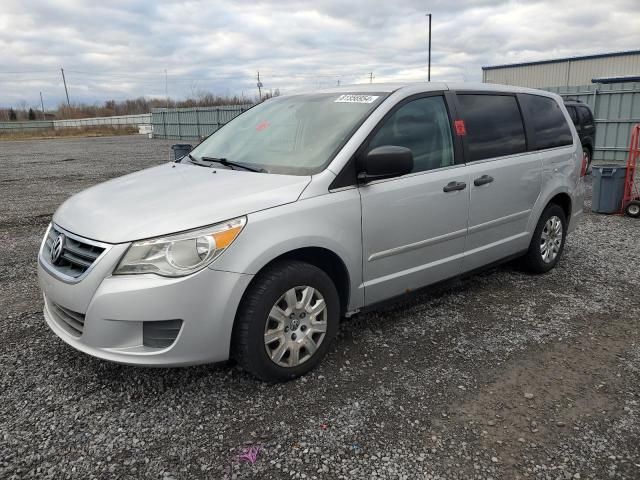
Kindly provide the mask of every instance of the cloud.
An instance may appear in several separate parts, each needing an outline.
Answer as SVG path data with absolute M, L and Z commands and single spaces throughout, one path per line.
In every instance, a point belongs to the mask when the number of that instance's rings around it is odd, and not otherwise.
M 21 100 L 36 106 L 41 90 L 48 105 L 53 106 L 65 99 L 59 67 L 65 68 L 71 101 L 94 102 L 145 95 L 155 97 L 165 95 L 165 75 L 170 96 L 180 98 L 204 91 L 252 96 L 256 93 L 256 73 L 259 69 L 265 87 L 288 91 L 367 81 L 371 71 L 376 81 L 426 80 L 427 44 L 427 10 L 433 14 L 432 80 L 480 81 L 481 66 L 630 49 L 640 45 L 640 3 L 635 0 L 612 0 L 608 2 L 459 0 L 438 1 L 322 0 L 267 0 L 259 2 L 244 0 L 190 1 L 113 0 L 102 3 L 78 0 L 4 0 L 0 16 L 0 105 L 17 105 Z

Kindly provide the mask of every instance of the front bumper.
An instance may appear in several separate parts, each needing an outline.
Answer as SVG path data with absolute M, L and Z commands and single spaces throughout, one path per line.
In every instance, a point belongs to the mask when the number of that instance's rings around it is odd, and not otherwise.
M 166 278 L 153 275 L 113 276 L 109 273 L 119 258 L 118 251 L 106 256 L 84 280 L 74 284 L 64 282 L 45 269 L 40 260 L 38 267 L 39 282 L 45 298 L 44 316 L 50 328 L 64 341 L 78 350 L 99 358 L 125 364 L 152 366 L 180 366 L 228 360 L 234 318 L 243 293 L 251 280 L 253 275 L 219 271 L 207 268 L 184 278 Z M 163 320 L 182 320 L 182 325 L 175 341 L 165 349 L 143 346 L 143 323 Z M 81 334 L 74 334 L 60 318 L 60 307 L 85 316 Z

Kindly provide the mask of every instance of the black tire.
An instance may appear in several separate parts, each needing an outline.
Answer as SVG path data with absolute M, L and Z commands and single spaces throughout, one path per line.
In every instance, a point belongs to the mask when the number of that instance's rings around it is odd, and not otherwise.
M 583 154 L 587 159 L 587 163 L 586 167 L 585 174 L 590 174 L 591 172 L 592 156 L 591 152 L 588 148 L 584 147 L 583 150 Z
M 340 304 L 337 290 L 330 277 L 321 269 L 305 262 L 288 260 L 278 262 L 258 274 L 244 295 L 236 317 L 232 342 L 232 356 L 244 370 L 252 374 L 259 379 L 268 382 L 278 382 L 290 380 L 305 374 L 314 368 L 327 353 L 338 330 L 340 314 Z M 265 345 L 265 331 L 271 309 L 288 290 L 300 286 L 310 286 L 323 296 L 326 307 L 326 333 L 314 353 L 306 360 L 294 367 L 283 367 L 272 360 Z
M 523 266 L 529 271 L 533 273 L 546 273 L 555 267 L 562 255 L 566 241 L 567 231 L 567 223 L 564 211 L 558 204 L 550 204 L 545 209 L 541 215 L 535 230 L 528 250 L 522 259 Z M 550 261 L 545 261 L 541 252 L 542 236 L 546 223 L 553 217 L 557 217 L 560 221 L 562 225 L 562 236 L 559 249 L 555 257 Z
M 633 200 L 629 202 L 625 208 L 625 214 L 630 217 L 633 218 L 640 218 L 640 200 Z

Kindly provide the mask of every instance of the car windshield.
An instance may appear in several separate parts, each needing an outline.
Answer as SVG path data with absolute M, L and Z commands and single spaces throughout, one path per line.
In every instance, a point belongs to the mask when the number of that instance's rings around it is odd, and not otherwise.
M 226 160 L 276 174 L 309 175 L 322 171 L 371 112 L 378 106 L 386 95 L 381 93 L 328 93 L 319 94 L 297 95 L 273 98 L 254 107 L 237 117 L 205 140 L 190 153 L 193 159 L 198 162 L 207 157 Z

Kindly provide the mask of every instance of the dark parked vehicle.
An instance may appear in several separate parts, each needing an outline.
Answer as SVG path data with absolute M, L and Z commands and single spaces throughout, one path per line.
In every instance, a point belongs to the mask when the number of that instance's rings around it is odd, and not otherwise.
M 583 152 L 587 157 L 587 172 L 591 172 L 591 165 L 593 157 L 596 131 L 594 117 L 589 107 L 578 100 L 566 100 L 565 105 L 572 120 L 575 126 L 583 148 Z

